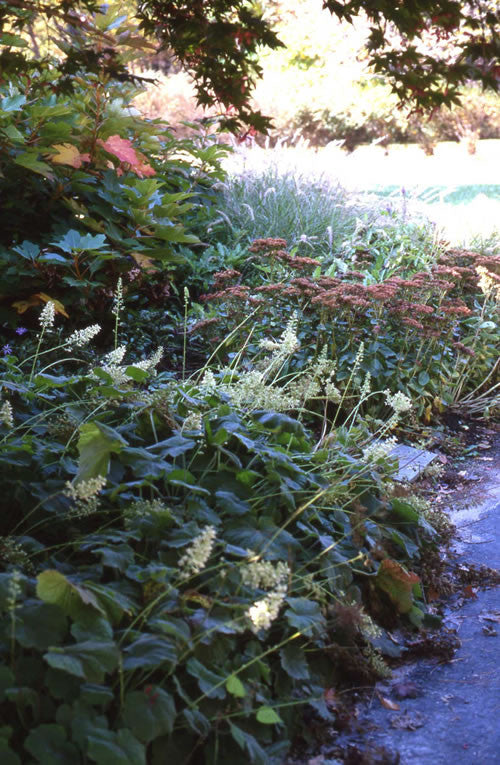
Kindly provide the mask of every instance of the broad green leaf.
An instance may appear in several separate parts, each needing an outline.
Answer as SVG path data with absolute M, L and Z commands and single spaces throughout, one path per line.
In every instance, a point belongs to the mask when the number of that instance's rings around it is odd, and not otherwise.
M 226 694 L 224 687 L 224 677 L 213 672 L 206 667 L 194 657 L 188 660 L 186 667 L 189 674 L 197 679 L 200 689 L 204 693 L 210 698 L 224 698 Z
M 229 721 L 230 729 L 232 737 L 241 748 L 244 751 L 248 753 L 251 762 L 257 765 L 268 765 L 269 759 L 265 751 L 261 747 L 254 736 L 241 729 L 240 727 Z
M 0 110 L 5 111 L 3 112 L 17 111 L 23 106 L 25 105 L 27 98 L 24 94 L 17 95 L 3 98 L 0 102 Z
M 256 718 L 258 722 L 265 724 L 273 724 L 282 723 L 283 721 L 273 708 L 269 706 L 261 706 L 256 713 Z
M 150 634 L 144 634 L 124 649 L 123 667 L 127 670 L 133 670 L 139 668 L 154 668 L 162 666 L 166 663 L 173 664 L 177 658 L 177 653 L 174 645 L 168 638 Z
M 130 365 L 125 370 L 126 375 L 136 382 L 142 383 L 150 376 L 149 372 L 143 369 Z
M 28 44 L 26 40 L 22 38 L 17 35 L 6 33 L 0 33 L 0 45 L 7 47 L 18 47 L 25 48 Z
M 426 371 L 422 371 L 419 375 L 418 377 L 418 381 L 419 385 L 424 386 L 426 386 L 430 380 L 430 376 L 429 375 Z
M 98 765 L 146 765 L 146 757 L 144 745 L 139 742 L 128 729 L 122 729 L 117 732 L 102 729 L 97 729 L 87 736 L 88 748 L 88 756 Z
M 63 726 L 54 724 L 43 724 L 31 730 L 24 742 L 25 749 L 32 754 L 40 765 L 73 765 L 80 760 L 79 754 L 74 744 L 68 741 L 66 732 Z
M 292 607 L 285 612 L 288 623 L 303 634 L 310 636 L 315 632 L 320 634 L 325 628 L 325 621 L 317 602 L 303 598 L 294 598 L 290 597 L 285 600 Z
M 124 439 L 117 433 L 108 427 L 96 422 L 90 422 L 79 427 L 80 436 L 78 441 L 79 459 L 78 473 L 75 480 L 76 484 L 97 476 L 106 476 L 109 468 L 110 454 L 119 453 L 125 444 Z
M 175 703 L 173 697 L 158 686 L 147 685 L 141 692 L 137 691 L 130 692 L 126 695 L 123 716 L 125 722 L 132 732 L 140 741 L 147 743 L 162 735 L 171 734 L 176 714 Z
M 53 179 L 53 168 L 48 164 L 38 160 L 38 152 L 29 150 L 15 157 L 14 162 L 19 165 L 48 178 Z
M 275 433 L 287 432 L 303 436 L 305 435 L 304 429 L 302 424 L 293 418 L 282 413 L 270 412 L 263 412 L 265 413 L 256 412 L 254 415 L 258 422 L 264 426 L 267 429 Z
M 25 144 L 25 136 L 12 124 L 2 128 L 2 131 L 9 139 L 15 143 L 21 144 Z
M 46 650 L 49 646 L 58 644 L 62 640 L 67 629 L 67 618 L 59 606 L 31 599 L 24 602 L 21 608 L 16 611 L 17 617 L 15 625 L 15 635 L 18 642 L 25 648 L 35 648 L 39 650 Z
M 240 679 L 235 675 L 230 675 L 226 682 L 226 688 L 229 693 L 236 697 L 241 698 L 246 697 L 246 691 L 244 686 Z
M 220 490 L 215 493 L 216 498 L 217 508 L 227 512 L 231 515 L 242 515 L 250 512 L 251 508 L 250 504 L 236 496 L 233 492 Z
M 5 690 L 15 685 L 16 681 L 14 676 L 12 672 L 9 668 L 4 665 L 0 666 L 0 702 L 4 700 L 5 696 Z
M 294 641 L 284 646 L 280 653 L 281 664 L 283 668 L 289 676 L 295 679 L 309 679 L 309 670 L 303 649 Z
M 80 678 L 85 679 L 86 677 L 83 664 L 79 659 L 74 656 L 68 655 L 64 653 L 60 653 L 53 650 L 48 652 L 43 657 L 52 668 L 62 671 Z
M 38 597 L 46 603 L 53 604 L 59 606 L 63 612 L 75 619 L 80 615 L 84 613 L 90 608 L 94 609 L 104 614 L 103 610 L 94 594 L 83 586 L 72 582 L 57 570 L 52 570 L 48 569 L 38 575 L 36 590 Z
M 77 230 L 69 229 L 60 240 L 50 242 L 51 245 L 63 250 L 64 252 L 71 253 L 75 250 L 80 251 L 98 250 L 107 249 L 106 236 L 102 234 L 95 235 L 87 234 L 82 235 Z
M 48 664 L 53 667 L 85 679 L 91 683 L 102 683 L 106 674 L 114 671 L 118 665 L 119 653 L 116 645 L 112 642 L 101 642 L 89 640 L 82 642 L 76 643 L 57 648 L 53 648 L 43 656 Z
M 31 242 L 32 241 L 24 240 L 21 244 L 14 247 L 12 249 L 19 254 L 24 258 L 28 260 L 34 261 L 40 252 L 40 246 Z

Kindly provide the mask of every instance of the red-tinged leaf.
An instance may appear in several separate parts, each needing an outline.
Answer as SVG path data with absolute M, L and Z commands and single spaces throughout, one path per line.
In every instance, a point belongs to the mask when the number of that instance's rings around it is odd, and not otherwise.
M 413 587 L 421 581 L 418 576 L 412 572 L 408 572 L 403 566 L 396 561 L 389 559 L 384 559 L 381 563 L 377 573 L 376 582 L 378 586 L 388 594 L 400 613 L 406 613 L 411 610 L 413 603 Z
M 132 171 L 142 178 L 148 176 L 155 175 L 155 170 L 146 162 L 146 158 L 141 154 L 137 152 L 132 143 L 129 139 L 124 139 L 117 135 L 113 135 L 104 140 L 100 139 L 96 142 L 108 153 L 118 158 L 122 163 L 126 163 Z
M 117 157 L 121 161 L 133 165 L 137 162 L 137 155 L 132 143 L 129 139 L 124 139 L 117 135 L 112 135 L 105 140 L 99 139 L 97 142 L 109 153 Z
M 156 172 L 153 167 L 146 162 L 146 158 L 141 154 L 137 152 L 137 163 L 131 168 L 140 178 L 155 176 Z

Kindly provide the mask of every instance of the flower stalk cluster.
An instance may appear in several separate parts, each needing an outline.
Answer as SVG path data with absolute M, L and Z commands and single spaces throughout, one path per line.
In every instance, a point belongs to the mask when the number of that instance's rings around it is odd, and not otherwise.
M 207 525 L 203 530 L 198 537 L 195 538 L 184 554 L 180 559 L 178 563 L 180 570 L 180 578 L 184 580 L 199 573 L 204 569 L 213 549 L 216 538 L 216 531 L 215 527 Z

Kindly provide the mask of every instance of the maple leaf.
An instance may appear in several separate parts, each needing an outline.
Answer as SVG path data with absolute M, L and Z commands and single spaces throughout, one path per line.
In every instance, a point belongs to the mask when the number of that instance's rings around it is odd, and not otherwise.
M 55 155 L 51 153 L 50 159 L 53 163 L 67 165 L 71 166 L 77 169 L 80 168 L 83 162 L 90 162 L 90 155 L 87 153 L 80 153 L 78 147 L 70 143 L 54 144 L 51 149 L 56 151 Z
M 97 141 L 107 153 L 111 154 L 119 159 L 121 163 L 126 163 L 130 169 L 140 177 L 150 176 L 155 174 L 154 169 L 146 162 L 146 158 L 141 154 L 137 152 L 132 143 L 129 139 L 124 139 L 117 135 L 113 135 L 108 137 L 104 142 L 101 138 Z

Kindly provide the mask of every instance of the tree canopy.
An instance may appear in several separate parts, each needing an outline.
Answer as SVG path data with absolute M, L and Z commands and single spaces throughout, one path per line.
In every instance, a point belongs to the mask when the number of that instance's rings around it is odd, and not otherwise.
M 281 43 L 258 3 L 248 0 L 143 0 L 103 3 L 91 0 L 6 0 L 0 9 L 0 67 L 3 74 L 36 70 L 48 65 L 50 55 L 38 42 L 44 36 L 57 46 L 62 77 L 57 87 L 69 87 L 74 73 L 83 69 L 105 72 L 116 78 L 130 79 L 127 63 L 131 56 L 144 55 L 145 50 L 170 51 L 193 75 L 200 105 L 218 105 L 224 109 L 228 128 L 237 129 L 243 125 L 265 131 L 270 123 L 270 119 L 248 106 L 252 88 L 260 75 L 259 52 L 263 46 L 277 48 Z M 444 0 L 414 0 L 402 3 L 380 0 L 324 0 L 323 7 L 341 21 L 351 22 L 363 13 L 369 22 L 368 59 L 376 72 L 385 75 L 401 102 L 422 110 L 459 103 L 461 89 L 466 82 L 475 81 L 497 92 L 500 88 L 500 11 L 493 0 Z M 116 17 L 110 29 L 110 14 Z

